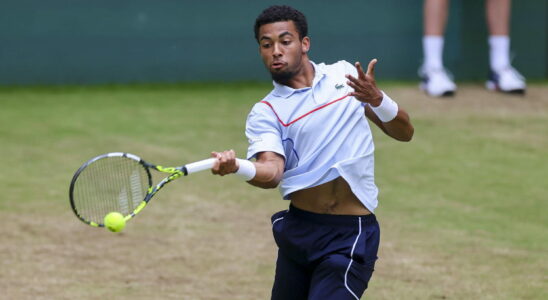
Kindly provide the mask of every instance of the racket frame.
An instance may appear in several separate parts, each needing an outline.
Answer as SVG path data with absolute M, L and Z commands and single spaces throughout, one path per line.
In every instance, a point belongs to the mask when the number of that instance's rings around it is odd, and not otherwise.
M 71 207 L 76 216 L 83 222 L 94 227 L 102 227 L 106 226 L 102 222 L 98 223 L 93 221 L 86 220 L 77 210 L 74 199 L 74 191 L 75 185 L 80 174 L 91 164 L 101 159 L 104 159 L 112 157 L 124 157 L 138 162 L 146 171 L 148 179 L 148 187 L 146 196 L 132 212 L 124 217 L 126 222 L 139 213 L 148 203 L 157 192 L 166 184 L 182 176 L 187 176 L 189 173 L 186 166 L 174 167 L 165 167 L 149 163 L 145 161 L 138 156 L 130 153 L 120 152 L 111 152 L 94 157 L 82 165 L 75 173 L 71 181 L 69 191 L 69 195 Z M 150 168 L 170 175 L 162 180 L 157 184 L 153 186 Z M 191 169 L 192 173 L 209 168 L 213 165 L 213 159 L 208 159 L 200 162 L 203 162 L 198 166 L 199 170 Z
M 101 159 L 112 157 L 123 157 L 131 159 L 139 163 L 146 171 L 148 178 L 148 187 L 146 196 L 132 212 L 124 217 L 126 222 L 139 213 L 149 202 L 156 193 L 166 184 L 180 177 L 212 168 L 216 160 L 215 158 L 210 158 L 198 161 L 177 167 L 165 167 L 149 163 L 145 161 L 138 156 L 130 153 L 122 152 L 112 152 L 97 156 L 89 160 L 78 169 L 72 178 L 69 190 L 69 196 L 71 207 L 76 216 L 83 222 L 94 227 L 106 227 L 103 223 L 90 221 L 81 216 L 77 209 L 74 200 L 74 192 L 75 184 L 79 176 L 87 166 Z M 236 173 L 249 181 L 255 174 L 255 168 L 248 160 L 236 159 L 240 165 L 239 169 Z M 157 185 L 153 185 L 150 169 L 169 174 L 169 176 L 160 181 Z

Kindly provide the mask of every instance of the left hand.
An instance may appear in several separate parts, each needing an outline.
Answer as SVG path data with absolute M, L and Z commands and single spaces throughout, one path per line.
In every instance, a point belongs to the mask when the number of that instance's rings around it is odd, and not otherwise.
M 368 103 L 374 107 L 379 106 L 383 98 L 383 95 L 381 91 L 376 85 L 374 74 L 374 69 L 377 59 L 372 59 L 368 66 L 367 72 L 365 74 L 362 68 L 360 62 L 354 63 L 358 73 L 358 79 L 348 74 L 346 76 L 349 81 L 346 83 L 355 90 L 348 95 L 354 97 L 361 102 Z

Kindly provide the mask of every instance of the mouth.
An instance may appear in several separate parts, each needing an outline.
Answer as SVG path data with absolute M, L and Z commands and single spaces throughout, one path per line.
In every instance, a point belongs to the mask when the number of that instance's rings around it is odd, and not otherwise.
M 276 70 L 278 70 L 282 68 L 287 64 L 285 63 L 280 61 L 276 61 L 271 64 L 271 69 Z

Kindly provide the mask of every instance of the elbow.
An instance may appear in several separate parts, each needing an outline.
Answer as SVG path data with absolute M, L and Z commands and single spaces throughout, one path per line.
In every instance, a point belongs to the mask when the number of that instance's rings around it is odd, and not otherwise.
M 412 139 L 414 134 L 414 130 L 412 127 L 409 132 L 402 141 L 405 142 L 410 142 Z
M 278 187 L 279 181 L 269 181 L 267 182 L 258 182 L 252 183 L 250 182 L 251 184 L 264 189 L 273 189 Z
M 408 129 L 401 135 L 396 138 L 399 141 L 405 142 L 409 142 L 412 140 L 414 133 L 414 127 L 410 125 Z
M 279 183 L 277 182 L 269 182 L 265 184 L 263 188 L 266 189 L 273 189 L 277 188 Z
M 266 160 L 256 164 L 257 170 L 255 177 L 251 180 L 247 182 L 253 185 L 265 189 L 272 189 L 277 188 L 283 177 L 284 168 L 283 159 L 269 160 L 271 161 Z
M 247 182 L 255 186 L 265 189 L 272 189 L 277 188 L 280 182 L 282 177 L 281 174 L 277 174 L 271 178 L 263 178 L 263 180 L 255 180 L 249 181 Z
M 280 182 L 281 182 L 282 174 L 284 173 L 277 173 L 276 176 L 265 183 L 265 189 L 272 189 L 277 188 Z
M 282 179 L 283 175 L 283 166 L 277 166 L 276 171 L 270 174 L 269 178 L 265 178 L 267 179 L 263 182 L 263 188 L 266 189 L 272 189 L 277 188 Z

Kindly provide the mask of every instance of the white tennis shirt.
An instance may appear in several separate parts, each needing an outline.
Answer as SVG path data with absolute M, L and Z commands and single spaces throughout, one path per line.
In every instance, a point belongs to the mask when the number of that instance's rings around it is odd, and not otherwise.
M 285 168 L 280 187 L 280 191 L 284 199 L 290 199 L 290 194 L 295 191 L 312 187 L 331 181 L 340 176 L 346 180 L 353 192 L 369 211 L 373 212 L 378 203 L 377 197 L 378 191 L 374 181 L 374 147 L 370 127 L 364 113 L 364 105 L 353 97 L 345 96 L 353 90 L 347 85 L 346 73 L 357 77 L 357 71 L 353 65 L 344 60 L 330 65 L 312 63 L 315 71 L 312 87 L 294 89 L 274 82 L 274 89 L 260 102 L 255 104 L 248 116 L 246 124 L 246 135 L 249 141 L 247 158 L 251 159 L 261 152 L 270 151 L 282 155 L 285 159 Z

